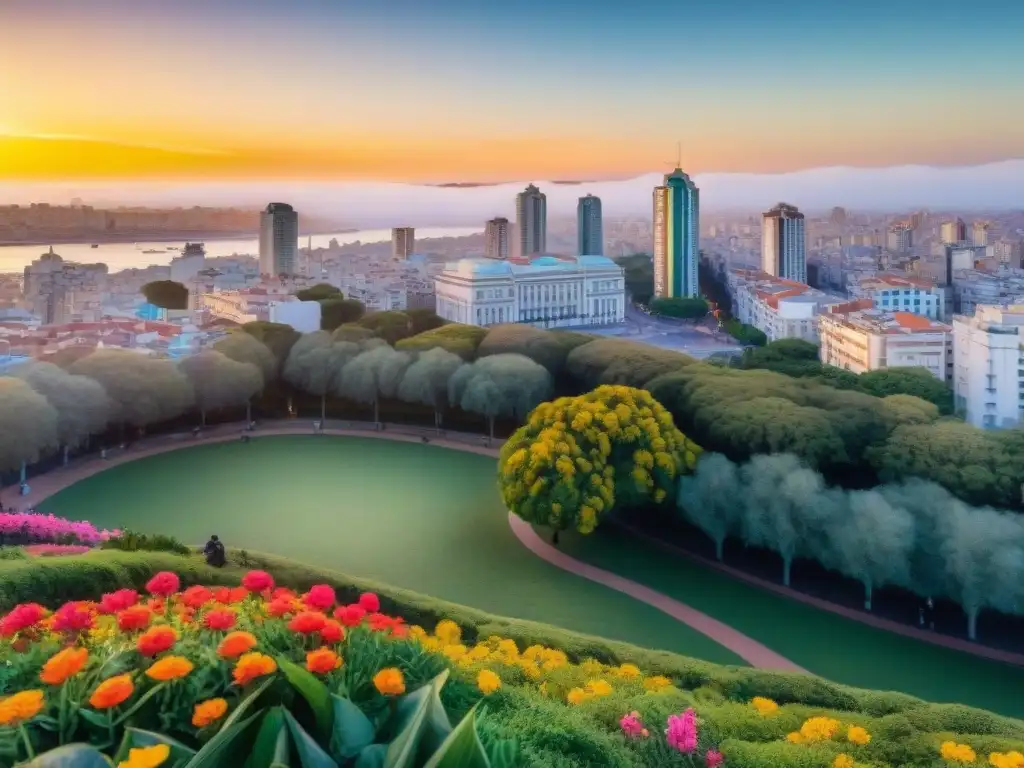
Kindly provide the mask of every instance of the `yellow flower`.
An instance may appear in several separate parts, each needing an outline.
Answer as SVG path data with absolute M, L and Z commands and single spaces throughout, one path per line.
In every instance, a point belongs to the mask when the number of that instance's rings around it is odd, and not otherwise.
M 805 737 L 799 732 L 790 732 L 786 737 L 788 742 L 792 744 L 801 744 L 806 741 Z
M 155 768 L 165 762 L 170 757 L 170 747 L 164 743 L 152 746 L 139 748 L 135 748 L 130 750 L 128 759 L 119 763 L 119 768 Z
M 617 668 L 617 675 L 624 679 L 631 680 L 640 677 L 641 673 L 638 667 L 632 664 L 624 663 Z
M 214 698 L 196 704 L 193 711 L 192 725 L 198 728 L 204 727 L 220 719 L 226 712 L 228 708 L 227 702 L 222 698 Z
M 445 645 L 442 649 L 442 653 L 453 662 L 458 662 L 466 656 L 467 650 L 465 646 L 460 644 L 454 644 L 450 645 Z
M 672 685 L 672 681 L 665 676 L 657 675 L 645 679 L 643 683 L 645 690 L 652 692 L 657 692 Z
M 800 730 L 800 733 L 806 742 L 818 742 L 831 740 L 838 731 L 840 726 L 839 722 L 835 719 L 824 717 L 814 717 L 805 721 Z
M 942 758 L 950 762 L 969 763 L 973 763 L 976 759 L 976 753 L 969 745 L 961 744 L 951 741 L 946 741 L 941 744 L 940 749 L 940 754 Z
M 193 670 L 194 666 L 188 659 L 180 656 L 167 656 L 157 661 L 146 670 L 146 675 L 152 679 L 163 682 L 185 677 Z
M 989 764 L 995 768 L 1022 768 L 1024 765 L 1024 754 L 1017 751 L 1012 751 L 1007 753 L 1001 753 L 995 752 L 990 754 L 988 760 Z
M 402 672 L 396 668 L 386 668 L 381 670 L 374 676 L 373 681 L 375 688 L 383 695 L 391 695 L 395 696 L 403 694 L 405 690 L 404 678 Z
M 867 730 L 859 726 L 850 726 L 847 733 L 847 740 L 851 743 L 862 746 L 868 744 L 871 740 L 871 736 Z
M 29 690 L 20 692 L 0 700 L 0 725 L 15 725 L 33 718 L 43 709 L 44 695 L 41 690 Z
M 497 674 L 490 670 L 484 670 L 480 671 L 477 677 L 477 686 L 482 693 L 488 695 L 500 689 L 501 685 L 501 679 Z
M 582 672 L 586 675 L 596 675 L 602 673 L 605 668 L 603 664 L 596 660 L 591 658 L 586 658 L 579 665 Z
M 760 715 L 767 716 L 774 714 L 778 709 L 778 705 L 774 700 L 763 697 L 754 697 L 750 702 Z
M 447 619 L 443 619 L 436 625 L 434 635 L 443 645 L 457 645 L 461 643 L 461 628 L 454 622 Z
M 586 685 L 586 690 L 595 697 L 607 696 L 612 692 L 613 688 L 608 682 L 602 679 L 588 681 Z
M 583 689 L 578 687 L 575 687 L 570 690 L 567 695 L 567 702 L 572 705 L 578 705 L 591 698 L 593 696 Z
M 853 758 L 844 753 L 837 755 L 832 764 L 832 768 L 856 768 Z

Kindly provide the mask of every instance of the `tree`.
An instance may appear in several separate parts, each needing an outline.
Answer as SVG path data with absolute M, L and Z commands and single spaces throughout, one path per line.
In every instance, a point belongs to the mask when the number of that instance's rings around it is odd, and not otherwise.
M 398 399 L 404 402 L 426 404 L 434 409 L 435 428 L 440 430 L 444 410 L 448 405 L 449 382 L 452 377 L 465 363 L 461 357 L 440 347 L 436 347 L 417 353 L 412 363 L 405 371 L 397 391 Z
M 268 347 L 277 361 L 279 371 L 283 368 L 292 347 L 302 335 L 291 326 L 286 324 L 274 323 L 262 321 L 255 321 L 241 325 L 240 330 L 250 335 Z
M 334 342 L 327 331 L 317 331 L 302 336 L 291 349 L 284 367 L 283 376 L 288 383 L 303 391 L 321 397 L 321 420 L 326 419 L 326 396 L 337 390 L 344 366 L 360 352 L 359 345 L 348 342 Z
M 857 383 L 860 390 L 876 397 L 885 397 L 893 395 L 910 395 L 932 403 L 944 414 L 952 413 L 953 407 L 952 391 L 948 386 L 925 369 L 912 367 L 894 367 L 862 373 L 858 378 Z
M 741 323 L 734 319 L 729 319 L 724 324 L 725 330 L 743 345 L 764 346 L 768 341 L 766 334 L 760 330 L 753 326 Z
M 412 331 L 413 335 L 423 333 L 447 325 L 448 321 L 438 315 L 433 309 L 424 308 L 406 309 L 405 312 L 410 318 L 412 323 Z
M 33 362 L 18 367 L 12 374 L 28 383 L 35 391 L 44 396 L 57 415 L 57 440 L 64 449 L 64 462 L 67 463 L 69 450 L 85 442 L 93 435 L 101 433 L 109 423 L 114 406 L 101 384 L 88 377 L 72 375 L 59 367 L 47 362 Z
M 365 315 L 365 306 L 358 300 L 340 298 L 330 298 L 320 301 L 321 311 L 321 329 L 327 331 L 333 331 L 344 324 L 357 322 Z
M 158 307 L 170 310 L 183 310 L 188 308 L 189 291 L 185 285 L 171 280 L 160 280 L 147 283 L 142 286 L 141 291 L 149 303 Z
M 59 446 L 58 414 L 44 396 L 33 390 L 26 381 L 15 377 L 0 377 L 0 473 L 21 467 L 23 481 L 25 466 L 37 461 L 50 451 L 55 450 Z
M 211 348 L 185 358 L 179 364 L 192 385 L 195 403 L 200 412 L 200 424 L 205 427 L 207 411 L 247 404 L 247 421 L 251 421 L 251 399 L 263 388 L 263 376 L 255 364 L 237 361 Z
M 398 351 L 387 345 L 383 344 L 360 353 L 345 366 L 336 394 L 361 403 L 372 404 L 374 409 L 374 422 L 379 423 L 379 402 L 382 397 L 391 398 L 395 396 L 406 370 L 412 362 L 412 355 Z
M 322 301 L 326 299 L 341 299 L 345 297 L 339 288 L 326 283 L 319 283 L 313 286 L 299 290 L 295 294 L 296 298 L 301 301 Z
M 684 319 L 700 319 L 708 314 L 708 303 L 703 299 L 698 297 L 694 298 L 678 298 L 658 297 L 651 300 L 649 306 L 652 314 Z
M 114 404 L 111 421 L 139 428 L 169 420 L 181 415 L 193 405 L 194 394 L 187 377 L 172 361 L 152 358 L 137 352 L 119 349 L 100 349 L 78 361 L 69 368 L 69 373 L 90 377 L 101 384 Z
M 596 337 L 568 332 L 551 332 L 522 324 L 505 324 L 491 327 L 476 351 L 479 357 L 509 353 L 525 355 L 544 367 L 557 379 L 562 376 L 569 353 L 577 347 L 594 340 Z
M 624 280 L 626 291 L 632 301 L 639 304 L 647 304 L 653 296 L 654 286 L 653 261 L 651 255 L 642 253 L 618 257 L 613 260 L 624 269 Z
M 276 378 L 278 370 L 278 363 L 273 353 L 268 346 L 251 334 L 238 330 L 230 331 L 227 336 L 214 343 L 212 349 L 239 363 L 246 363 L 254 365 L 261 373 L 263 380 L 262 385 L 266 386 Z
M 378 336 L 393 346 L 399 341 L 413 335 L 413 325 L 412 318 L 403 311 L 383 311 L 373 313 L 359 320 L 360 325 L 373 331 Z
M 335 341 L 343 341 L 361 344 L 371 339 L 375 338 L 373 331 L 353 323 L 345 323 L 336 328 L 332 333 L 332 339 Z
M 397 349 L 413 353 L 425 351 L 434 348 L 440 348 L 458 355 L 464 360 L 469 361 L 475 358 L 480 344 L 488 334 L 488 330 L 478 326 L 465 325 L 452 323 L 398 341 L 395 345 Z
M 566 359 L 566 372 L 580 388 L 590 388 L 603 384 L 622 384 L 627 386 L 642 387 L 657 376 L 672 372 L 695 363 L 694 358 L 681 353 L 618 339 L 600 338 L 573 348 Z
M 736 465 L 720 453 L 702 456 L 694 474 L 680 476 L 677 503 L 685 518 L 709 536 L 715 544 L 716 556 L 720 562 L 723 558 L 724 544 L 727 538 L 739 534 L 744 505 L 736 503 L 735 495 L 740 483 Z
M 621 386 L 602 386 L 587 394 L 543 403 L 533 410 L 526 423 L 504 444 L 499 457 L 499 488 L 506 507 L 529 522 L 550 526 L 556 531 L 574 528 L 584 534 L 592 532 L 602 517 L 615 511 L 646 503 L 658 504 L 671 496 L 679 473 L 693 471 L 700 449 L 676 429 L 671 416 L 647 391 Z
M 904 424 L 927 424 L 935 422 L 939 417 L 939 410 L 934 404 L 910 395 L 898 394 L 882 398 L 882 407 L 889 426 L 889 432 Z
M 497 416 L 505 416 L 523 420 L 535 406 L 552 394 L 551 376 L 546 369 L 523 355 L 513 354 L 502 354 L 482 358 L 457 370 L 449 380 L 449 401 L 458 404 L 463 410 L 487 417 L 489 426 L 489 437 L 493 439 L 494 421 Z

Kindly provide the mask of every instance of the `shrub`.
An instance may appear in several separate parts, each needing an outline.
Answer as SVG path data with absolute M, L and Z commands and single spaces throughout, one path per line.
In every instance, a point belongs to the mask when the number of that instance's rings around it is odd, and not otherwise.
M 456 324 L 448 324 L 398 341 L 395 345 L 397 350 L 412 352 L 424 351 L 432 348 L 439 347 L 447 351 L 460 356 L 463 360 L 472 360 L 476 357 L 477 349 L 488 333 L 487 329 L 475 326 Z
M 192 550 L 188 547 L 173 537 L 161 534 L 146 534 L 125 530 L 118 535 L 109 538 L 102 542 L 101 548 L 129 552 L 167 552 L 182 555 L 190 554 Z

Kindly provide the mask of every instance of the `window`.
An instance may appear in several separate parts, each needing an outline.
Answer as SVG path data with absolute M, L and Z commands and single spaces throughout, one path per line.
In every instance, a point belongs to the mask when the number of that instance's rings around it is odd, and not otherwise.
M 477 290 L 476 293 L 476 298 L 481 301 L 484 297 L 484 291 L 482 290 Z

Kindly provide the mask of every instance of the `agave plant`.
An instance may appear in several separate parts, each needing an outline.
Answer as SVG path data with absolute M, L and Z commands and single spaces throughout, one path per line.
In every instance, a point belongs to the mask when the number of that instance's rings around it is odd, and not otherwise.
M 128 727 L 112 761 L 97 748 L 83 744 L 71 744 L 46 752 L 28 763 L 26 768 L 108 768 L 128 758 L 131 749 L 165 744 L 170 751 L 165 768 L 215 768 L 228 765 L 243 765 L 247 768 L 515 768 L 520 762 L 515 741 L 498 741 L 485 748 L 478 731 L 478 704 L 453 728 L 439 696 L 450 672 L 446 670 L 422 687 L 395 699 L 386 714 L 375 722 L 347 697 L 331 691 L 310 672 L 284 658 L 276 661 L 289 684 L 308 705 L 311 715 L 305 725 L 282 703 L 257 709 L 260 699 L 274 681 L 270 679 L 252 691 L 227 718 L 215 735 L 197 750 L 159 733 Z

